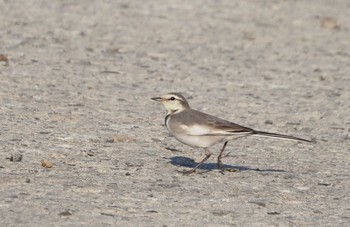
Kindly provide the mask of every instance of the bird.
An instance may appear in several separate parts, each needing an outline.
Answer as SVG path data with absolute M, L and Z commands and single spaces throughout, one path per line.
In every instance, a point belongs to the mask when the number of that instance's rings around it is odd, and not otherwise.
M 203 148 L 205 152 L 205 156 L 193 169 L 181 171 L 189 174 L 195 172 L 212 154 L 209 148 L 217 144 L 222 142 L 224 143 L 217 158 L 217 165 L 221 173 L 224 173 L 225 169 L 221 159 L 227 156 L 229 153 L 224 156 L 224 151 L 229 141 L 243 137 L 252 136 L 271 137 L 291 140 L 311 143 L 313 141 L 288 135 L 280 134 L 257 130 L 234 123 L 199 111 L 191 108 L 187 100 L 181 93 L 176 92 L 172 92 L 161 96 L 150 98 L 153 100 L 161 103 L 164 105 L 167 112 L 165 119 L 165 125 L 172 136 L 182 143 L 192 147 Z

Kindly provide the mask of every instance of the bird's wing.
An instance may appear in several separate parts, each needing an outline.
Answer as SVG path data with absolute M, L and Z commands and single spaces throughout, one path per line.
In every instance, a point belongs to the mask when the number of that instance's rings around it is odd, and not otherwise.
M 201 121 L 196 121 L 192 122 L 192 124 L 181 125 L 180 127 L 189 135 L 204 136 L 211 136 L 209 135 L 216 136 L 223 136 L 251 134 L 255 132 L 254 130 L 234 123 L 221 119 L 211 115 L 206 114 L 199 112 L 196 114 L 200 113 L 201 117 Z
M 217 130 L 228 133 L 250 133 L 254 132 L 254 130 L 250 128 L 245 127 L 237 124 L 220 119 L 218 119 L 212 122 L 209 122 L 209 125 L 216 130 Z

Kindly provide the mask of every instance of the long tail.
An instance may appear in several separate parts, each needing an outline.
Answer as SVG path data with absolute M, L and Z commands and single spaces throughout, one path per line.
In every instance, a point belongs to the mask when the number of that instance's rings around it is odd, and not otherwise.
M 299 141 L 308 142 L 315 142 L 310 140 L 309 140 L 296 137 L 287 135 L 280 134 L 267 132 L 263 131 L 254 131 L 254 133 L 252 135 L 262 136 L 271 137 L 286 139 Z

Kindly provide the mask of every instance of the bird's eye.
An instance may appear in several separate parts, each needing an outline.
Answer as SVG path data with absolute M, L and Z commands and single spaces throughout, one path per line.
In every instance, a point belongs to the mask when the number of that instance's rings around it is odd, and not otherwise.
M 175 98 L 173 95 L 170 99 L 169 97 L 169 100 L 173 100 L 171 101 L 175 100 Z

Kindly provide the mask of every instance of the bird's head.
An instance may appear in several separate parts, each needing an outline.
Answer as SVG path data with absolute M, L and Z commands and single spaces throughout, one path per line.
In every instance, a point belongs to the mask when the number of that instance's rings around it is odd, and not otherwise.
M 184 96 L 179 93 L 169 93 L 167 94 L 159 97 L 155 97 L 151 98 L 152 100 L 160 102 L 164 105 L 168 113 L 169 114 L 177 112 L 180 112 L 187 108 L 191 108 L 190 107 L 187 101 Z

